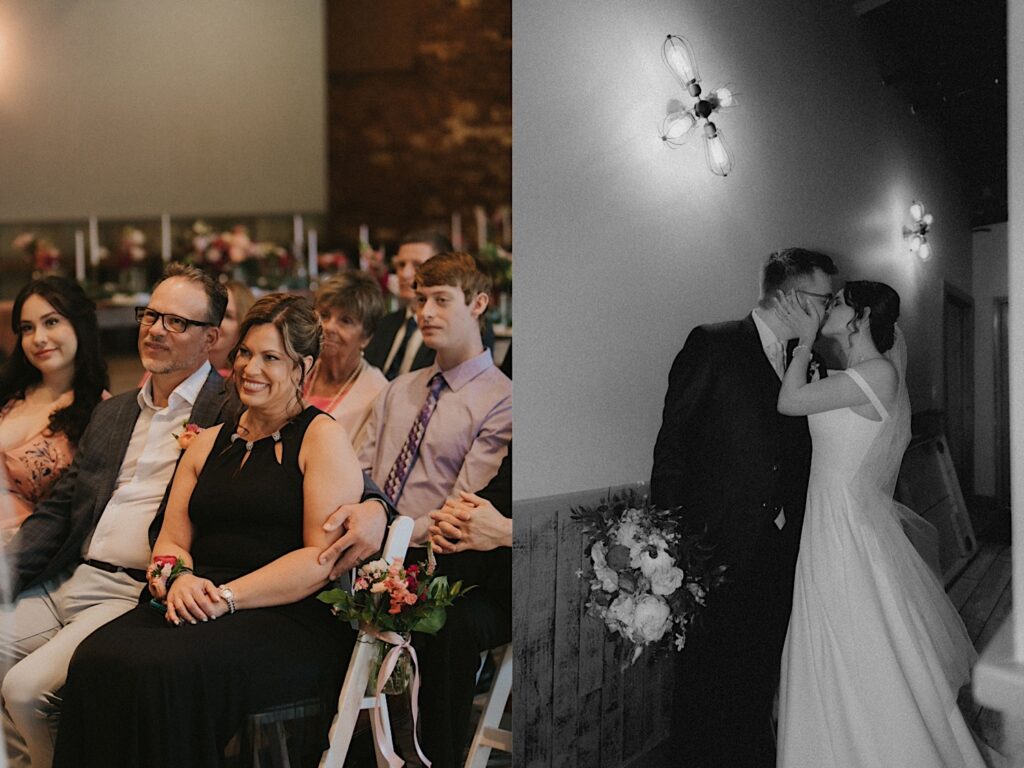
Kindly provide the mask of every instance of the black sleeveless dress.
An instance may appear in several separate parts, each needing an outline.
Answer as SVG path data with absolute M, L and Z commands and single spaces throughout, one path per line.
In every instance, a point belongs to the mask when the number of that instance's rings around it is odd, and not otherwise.
M 69 667 L 55 757 L 55 766 L 178 768 L 222 765 L 224 747 L 251 714 L 278 705 L 315 698 L 322 700 L 323 744 L 354 642 L 354 632 L 313 595 L 293 604 L 239 611 L 212 621 L 173 627 L 164 620 L 163 611 L 151 607 L 145 592 L 140 606 L 97 630 L 79 646 Z M 297 456 L 307 427 L 322 412 L 311 406 L 281 430 L 282 462 L 278 464 L 272 436 L 256 442 L 244 466 L 245 442 L 229 440 L 234 431 L 224 425 L 197 480 L 188 508 L 194 527 L 192 552 L 196 574 L 220 584 L 259 568 L 302 546 L 303 480 Z

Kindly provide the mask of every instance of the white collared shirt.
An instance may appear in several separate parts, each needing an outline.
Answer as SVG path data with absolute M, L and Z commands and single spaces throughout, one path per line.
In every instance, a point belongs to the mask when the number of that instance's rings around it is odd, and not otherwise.
M 785 372 L 785 345 L 759 315 L 759 308 L 755 308 L 751 313 L 755 326 L 757 330 L 767 359 L 773 366 L 781 381 Z
M 417 324 L 411 335 L 398 370 L 398 375 L 408 373 L 411 369 L 413 361 L 422 344 L 422 335 Z M 404 337 L 406 323 L 411 318 L 415 319 L 415 313 L 411 307 L 407 307 L 402 323 L 395 337 L 390 351 L 381 369 L 384 373 L 388 371 Z
M 91 538 L 83 548 L 84 557 L 126 567 L 146 569 L 152 557 L 148 532 L 173 475 L 181 451 L 176 436 L 188 421 L 197 398 L 211 370 L 210 362 L 206 362 L 172 391 L 166 407 L 160 408 L 153 403 L 151 378 L 138 392 L 140 411 L 116 481 L 115 489 L 101 515 Z

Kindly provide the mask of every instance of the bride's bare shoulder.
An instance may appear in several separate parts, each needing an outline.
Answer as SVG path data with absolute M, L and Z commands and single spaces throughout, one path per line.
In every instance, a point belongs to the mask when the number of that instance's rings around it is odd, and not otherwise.
M 869 359 L 853 367 L 865 380 L 880 399 L 884 402 L 888 403 L 895 397 L 898 386 L 898 374 L 894 365 L 887 359 L 883 357 Z

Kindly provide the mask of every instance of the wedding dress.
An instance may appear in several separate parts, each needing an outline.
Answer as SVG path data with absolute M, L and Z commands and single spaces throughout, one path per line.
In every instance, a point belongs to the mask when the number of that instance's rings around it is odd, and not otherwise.
M 874 421 L 845 408 L 808 416 L 813 453 L 791 615 L 781 666 L 777 765 L 781 768 L 978 768 L 987 765 L 957 705 L 958 689 L 968 681 L 976 654 L 962 621 L 936 576 L 914 548 L 901 526 L 916 516 L 892 498 L 901 459 L 910 438 L 910 409 L 905 380 L 906 350 L 900 333 L 888 357 L 899 371 L 899 392 L 889 412 L 855 369 L 835 373 L 849 376 L 865 393 L 882 419 Z

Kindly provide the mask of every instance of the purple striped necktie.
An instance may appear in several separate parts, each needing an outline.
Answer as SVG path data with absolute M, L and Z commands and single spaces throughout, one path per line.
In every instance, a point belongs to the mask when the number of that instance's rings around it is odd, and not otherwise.
M 439 394 L 445 382 L 442 375 L 439 371 L 429 380 L 429 391 L 425 401 L 385 481 L 383 491 L 396 507 L 407 479 L 417 459 L 421 442 L 431 417 L 437 405 Z

